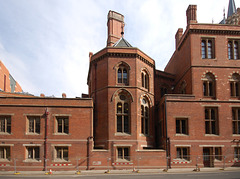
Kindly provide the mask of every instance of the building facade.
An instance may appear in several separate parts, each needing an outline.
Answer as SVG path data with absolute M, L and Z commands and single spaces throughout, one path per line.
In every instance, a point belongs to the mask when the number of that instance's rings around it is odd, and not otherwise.
M 37 97 L 21 94 L 1 92 L 0 97 L 0 158 L 1 170 L 13 170 L 15 166 L 20 170 L 46 170 L 51 169 L 60 170 L 152 168 L 179 167 L 210 167 L 239 166 L 240 152 L 240 78 L 239 74 L 240 70 L 240 31 L 239 24 L 235 23 L 238 19 L 234 1 L 230 0 L 229 9 L 228 18 L 236 18 L 232 23 L 227 20 L 217 24 L 201 24 L 197 22 L 197 5 L 190 5 L 187 10 L 187 27 L 184 33 L 180 27 L 176 34 L 176 49 L 164 70 L 160 71 L 155 68 L 155 61 L 139 49 L 132 46 L 124 37 L 124 16 L 114 11 L 108 11 L 108 37 L 106 47 L 94 54 L 89 52 L 89 69 L 88 78 L 89 94 L 79 98 L 66 98 L 65 93 L 62 98 Z

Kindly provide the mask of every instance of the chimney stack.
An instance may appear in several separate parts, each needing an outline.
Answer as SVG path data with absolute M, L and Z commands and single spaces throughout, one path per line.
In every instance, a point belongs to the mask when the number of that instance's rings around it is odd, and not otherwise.
M 66 93 L 62 93 L 62 98 L 66 98 Z
M 124 34 L 124 16 L 121 14 L 113 11 L 109 11 L 108 16 L 108 20 L 107 24 L 108 28 L 108 33 L 107 46 L 113 46 L 122 36 L 122 31 Z
M 187 25 L 194 23 L 197 23 L 197 5 L 189 5 L 189 6 L 186 12 L 187 18 Z
M 183 33 L 183 29 L 181 28 L 179 28 L 175 36 L 176 50 L 177 48 L 179 43 L 182 37 Z

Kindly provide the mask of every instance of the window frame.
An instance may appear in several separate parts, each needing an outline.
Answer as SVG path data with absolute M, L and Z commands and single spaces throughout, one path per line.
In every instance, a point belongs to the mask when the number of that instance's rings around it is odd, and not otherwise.
M 205 135 L 219 135 L 219 126 L 218 122 L 219 124 L 218 108 L 216 107 L 207 107 L 204 109 L 205 127 Z M 206 116 L 206 111 L 208 111 L 208 116 Z M 212 112 L 213 110 L 213 114 Z M 214 113 L 214 117 L 213 115 Z
M 125 66 L 127 65 L 122 64 L 120 65 L 119 65 L 116 71 L 117 73 L 117 84 L 119 84 L 127 86 L 129 85 L 129 69 Z
M 10 146 L 0 146 L 0 161 L 11 161 L 11 150 Z M 2 155 L 1 153 L 2 151 Z
M 239 135 L 240 135 L 240 108 L 232 108 L 232 134 Z
M 178 146 L 180 147 L 176 147 L 176 159 L 179 159 L 183 161 L 190 161 L 190 147 L 182 147 Z M 186 154 L 183 153 L 185 153 L 184 149 L 185 151 L 186 149 Z M 180 150 L 180 155 L 179 153 Z
M 230 86 L 230 96 L 233 98 L 239 98 L 240 96 L 240 75 L 236 73 L 235 73 L 231 76 L 233 77 L 229 80 Z
M 130 120 L 131 112 L 130 100 L 129 100 L 127 95 L 123 93 L 121 93 L 117 96 L 116 101 L 116 113 L 115 111 L 116 119 L 116 133 L 123 134 L 130 134 L 131 132 Z
M 41 132 L 41 120 L 40 116 L 27 116 L 27 134 L 34 134 L 39 135 Z M 33 126 L 31 127 L 30 128 L 31 122 Z M 33 131 L 30 131 L 31 128 Z
M 54 161 L 65 162 L 69 162 L 69 146 L 55 146 L 54 149 L 55 152 L 54 157 Z M 67 156 L 63 156 L 66 154 L 67 154 Z M 64 151 L 65 150 L 67 151 Z M 66 152 L 68 153 L 65 153 Z
M 227 56 L 229 60 L 240 60 L 240 39 L 228 39 L 227 42 Z M 237 46 L 234 45 L 238 44 L 237 45 Z
M 210 38 L 204 37 L 205 38 L 201 38 L 201 58 L 204 59 L 215 59 L 215 40 L 214 38 Z M 211 47 L 210 45 L 211 43 Z
M 1 115 L 0 118 L 0 134 L 11 134 L 11 126 L 12 128 L 11 124 L 12 120 L 11 121 L 11 116 L 9 116 Z
M 188 125 L 189 127 L 188 122 L 188 118 L 181 118 L 177 117 L 176 120 L 176 134 L 179 135 L 188 135 L 189 133 L 189 132 Z M 185 121 L 185 133 L 183 130 L 183 121 Z M 179 127 L 178 126 L 178 120 L 179 122 Z M 178 127 L 179 129 L 178 131 Z
M 234 159 L 236 159 L 240 160 L 240 147 L 234 147 Z
M 116 150 L 116 155 L 117 161 L 130 161 L 130 147 L 117 147 Z M 127 155 L 124 154 L 127 153 Z
M 141 79 L 142 85 L 141 86 L 146 89 L 149 90 L 150 88 L 149 80 L 150 78 L 148 73 L 144 70 L 141 72 Z
M 69 123 L 70 119 L 69 121 L 69 116 L 56 116 L 56 134 L 70 135 L 68 134 L 70 134 L 69 131 Z M 61 123 L 60 125 L 60 121 L 61 119 Z M 66 124 L 66 128 L 65 126 Z M 60 129 L 62 130 L 59 130 Z
M 26 161 L 40 161 L 40 147 L 38 146 L 26 146 Z M 31 151 L 32 153 L 32 157 L 29 157 L 30 153 Z
M 149 122 L 150 124 L 150 107 L 148 99 L 144 97 L 141 101 L 141 134 L 146 135 L 144 136 L 148 136 L 150 131 L 149 129 L 150 125 Z
M 203 83 L 203 97 L 206 98 L 216 98 L 216 80 L 215 76 L 211 73 L 208 73 L 204 75 L 206 76 L 202 79 Z

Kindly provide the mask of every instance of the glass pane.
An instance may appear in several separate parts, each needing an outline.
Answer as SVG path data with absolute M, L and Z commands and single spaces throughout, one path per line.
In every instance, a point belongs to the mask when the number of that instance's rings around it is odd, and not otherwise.
M 4 118 L 0 120 L 0 132 L 5 132 L 5 119 Z
M 213 96 L 213 83 L 211 82 L 209 82 L 209 94 L 207 95 L 212 96 Z
M 4 157 L 4 147 L 0 147 L 0 158 L 3 159 Z
M 238 42 L 234 42 L 234 59 L 239 59 L 238 50 Z
M 182 134 L 187 134 L 186 125 L 186 120 L 182 120 L 181 123 L 182 121 Z
M 205 119 L 209 119 L 209 109 L 205 109 Z
M 177 158 L 182 158 L 181 155 L 181 148 L 177 148 Z
M 124 113 L 127 114 L 128 114 L 128 103 L 124 103 Z
M 216 134 L 216 122 L 214 121 L 213 120 L 211 124 L 212 132 L 211 134 Z
M 144 107 L 145 106 L 141 105 L 141 116 L 144 116 Z
M 6 159 L 10 160 L 10 147 L 6 147 Z
M 206 41 L 202 41 L 202 57 L 203 59 L 206 58 Z
M 216 120 L 215 111 L 215 109 L 211 109 L 211 120 Z
M 118 149 L 118 159 L 123 159 L 123 157 L 122 148 L 118 148 L 117 151 Z
M 142 80 L 142 87 L 144 87 L 144 73 L 141 74 Z
M 237 122 L 235 121 L 231 124 L 233 124 L 233 134 L 237 134 Z
M 148 107 L 145 107 L 145 117 L 148 118 L 149 116 L 149 111 Z
M 65 118 L 64 121 L 64 133 L 67 133 L 68 135 L 69 131 L 69 122 L 68 118 Z
M 62 159 L 62 152 L 61 148 L 56 148 L 57 153 L 57 157 L 58 159 Z
M 142 117 L 141 120 L 141 133 L 144 134 L 144 117 Z
M 37 119 L 36 122 L 36 133 L 40 133 L 40 119 Z
M 148 118 L 145 118 L 145 134 L 148 134 Z
M 203 84 L 203 90 L 204 96 L 207 96 L 207 85 L 205 81 Z
M 124 148 L 124 158 L 127 160 L 129 160 L 129 148 Z
M 68 160 L 68 148 L 63 148 L 63 158 L 64 160 Z
M 240 121 L 238 121 L 237 124 L 237 134 L 240 134 Z
M 118 83 L 122 83 L 122 70 L 120 69 L 118 69 Z
M 11 133 L 11 118 L 7 118 L 7 132 L 10 133 Z
M 228 42 L 228 57 L 229 59 L 233 59 L 232 48 L 232 42 Z
M 212 41 L 209 40 L 208 43 L 208 57 L 209 59 L 212 58 Z
M 28 149 L 28 159 L 33 159 L 33 149 L 34 148 L 30 147 Z
M 29 119 L 29 132 L 32 132 L 33 134 L 34 130 L 34 120 L 33 119 Z
M 125 69 L 123 69 L 123 83 L 126 84 L 127 84 L 127 70 Z
M 236 96 L 239 96 L 239 82 L 236 82 L 235 84 Z
M 205 132 L 206 134 L 210 134 L 210 122 L 209 121 L 205 121 Z
M 127 132 L 128 134 L 129 130 L 129 123 L 128 116 L 124 116 L 124 132 Z
M 180 120 L 176 120 L 176 133 L 181 133 L 180 130 Z
M 35 159 L 39 160 L 40 158 L 40 156 L 39 147 L 36 147 L 35 150 Z
M 117 132 L 123 132 L 122 129 L 122 116 L 117 116 Z
M 62 125 L 63 121 L 62 119 L 57 119 L 58 123 L 58 132 L 60 133 L 64 132 L 62 131 L 62 127 L 63 123 Z
M 122 113 L 122 103 L 117 103 L 117 113 L 120 114 Z

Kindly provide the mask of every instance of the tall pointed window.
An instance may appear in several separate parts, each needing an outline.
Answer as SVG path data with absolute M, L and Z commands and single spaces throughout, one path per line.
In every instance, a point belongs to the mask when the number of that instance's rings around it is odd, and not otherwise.
M 207 73 L 205 76 L 205 78 L 203 80 L 203 93 L 205 97 L 215 97 L 215 78 L 211 73 Z
M 120 67 L 119 65 L 118 71 L 118 75 L 117 73 L 118 78 L 118 80 L 117 78 L 118 83 L 126 85 L 128 85 L 128 72 L 127 68 L 122 65 Z
M 239 92 L 240 93 L 239 89 L 240 81 L 240 75 L 238 74 L 233 74 L 232 77 L 232 79 L 230 79 L 230 83 L 231 97 L 238 97 L 240 96 Z
M 145 135 L 148 135 L 149 133 L 149 104 L 146 98 L 143 98 L 141 104 L 142 102 L 141 107 L 141 133 Z
M 204 38 L 203 40 L 202 38 L 201 45 L 202 59 L 211 59 L 215 58 L 214 49 L 214 39 L 210 39 Z
M 125 94 L 119 94 L 117 101 L 116 112 L 117 127 L 116 125 L 117 131 L 119 133 L 130 133 L 130 110 L 129 101 Z
M 239 43 L 240 41 L 239 40 L 235 40 L 231 39 L 232 40 L 228 40 L 228 58 L 234 60 L 240 59 L 239 58 L 239 51 L 240 53 Z
M 144 70 L 141 74 L 142 83 L 142 87 L 148 89 L 149 91 L 149 76 L 147 72 L 145 71 Z

